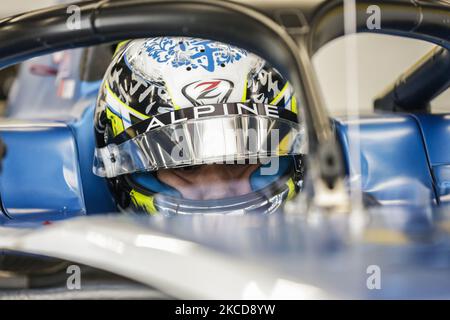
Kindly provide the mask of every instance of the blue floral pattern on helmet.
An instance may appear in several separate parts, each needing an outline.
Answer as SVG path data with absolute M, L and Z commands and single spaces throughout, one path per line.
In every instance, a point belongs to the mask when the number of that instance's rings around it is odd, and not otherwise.
M 171 64 L 173 68 L 183 67 L 195 69 L 200 67 L 210 72 L 214 72 L 217 67 L 224 67 L 228 64 L 238 61 L 243 57 L 247 56 L 247 51 L 225 44 L 213 41 L 193 38 L 180 38 L 160 37 L 158 38 L 153 38 L 147 41 L 144 46 L 146 51 L 149 56 L 159 63 Z

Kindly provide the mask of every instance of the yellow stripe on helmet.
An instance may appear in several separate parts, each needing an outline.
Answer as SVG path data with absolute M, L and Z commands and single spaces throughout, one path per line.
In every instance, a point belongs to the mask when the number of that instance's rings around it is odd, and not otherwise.
M 286 155 L 289 151 L 291 144 L 291 136 L 290 134 L 286 134 L 282 139 L 279 144 L 277 148 L 277 154 L 278 156 L 282 156 Z
M 297 101 L 295 95 L 292 96 L 291 105 L 291 111 L 295 113 L 296 115 L 298 112 Z
M 154 204 L 154 197 L 145 195 L 133 189 L 130 193 L 131 200 L 133 204 L 137 207 L 141 208 L 151 215 L 156 215 L 158 212 Z
M 245 79 L 244 89 L 243 94 L 241 100 L 241 102 L 246 102 L 247 98 L 247 93 L 248 79 Z
M 287 201 L 292 200 L 290 199 L 294 198 L 297 193 L 295 184 L 292 178 L 290 178 L 286 183 L 287 186 L 289 190 L 287 198 Z
M 289 86 L 289 83 L 287 82 L 280 92 L 277 95 L 270 103 L 270 105 L 275 105 L 281 100 L 284 95 L 286 91 Z
M 106 110 L 106 115 L 109 120 L 110 120 L 113 132 L 113 135 L 116 136 L 123 131 L 124 131 L 124 127 L 122 119 L 115 114 L 107 107 Z
M 115 56 L 127 43 L 131 40 L 126 40 L 121 42 L 117 45 L 117 46 L 113 56 Z

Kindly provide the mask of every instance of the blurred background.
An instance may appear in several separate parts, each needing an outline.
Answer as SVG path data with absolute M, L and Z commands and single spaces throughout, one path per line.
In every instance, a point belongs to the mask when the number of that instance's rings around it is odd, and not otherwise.
M 53 5 L 57 0 L 1 0 L 0 13 L 1 17 L 6 17 L 18 13 L 41 8 L 47 6 Z
M 370 34 L 361 34 L 355 36 L 357 63 L 356 81 L 350 82 L 351 86 L 357 90 L 358 108 L 360 113 L 365 114 L 373 111 L 373 98 L 381 92 L 389 84 L 424 55 L 432 49 L 432 45 L 422 41 L 391 36 Z M 314 62 L 326 104 L 331 115 L 339 115 L 347 113 L 347 85 L 346 46 L 350 40 L 342 38 L 330 43 L 321 49 L 314 58 Z M 55 4 L 58 0 L 1 0 L 0 16 L 5 17 L 18 13 L 48 6 Z M 449 105 L 450 91 L 448 90 L 432 102 L 432 112 L 443 112 L 448 111 Z M 6 80 L 2 80 L 1 99 L 5 96 L 11 84 L 11 76 L 7 73 Z
M 373 111 L 373 98 L 379 94 L 388 85 L 397 79 L 399 75 L 410 67 L 433 48 L 431 44 L 423 41 L 392 36 L 372 34 L 359 34 L 354 36 L 357 50 L 357 82 L 350 85 L 358 90 L 358 104 L 360 113 L 369 113 Z M 352 40 L 348 37 L 335 40 L 322 48 L 314 57 L 314 63 L 327 107 L 332 115 L 338 115 L 346 113 L 347 89 L 346 46 Z M 448 102 L 450 98 L 450 91 L 448 90 L 432 101 L 432 113 L 448 112 L 450 107 Z

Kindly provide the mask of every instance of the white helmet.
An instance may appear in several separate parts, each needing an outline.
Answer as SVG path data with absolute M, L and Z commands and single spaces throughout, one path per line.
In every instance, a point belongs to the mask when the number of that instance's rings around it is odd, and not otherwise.
M 302 185 L 304 167 L 302 159 L 305 137 L 305 130 L 299 118 L 297 101 L 290 85 L 277 71 L 261 58 L 242 49 L 218 42 L 200 39 L 175 37 L 161 37 L 129 41 L 120 45 L 106 74 L 98 98 L 95 115 L 96 144 L 94 174 L 107 178 L 120 208 L 154 213 L 159 212 L 173 214 L 178 213 L 240 212 L 259 211 L 267 213 L 275 211 L 284 201 L 297 193 Z M 217 163 L 226 164 L 257 163 L 261 165 L 250 176 L 251 193 L 237 197 L 209 200 L 199 200 L 185 199 L 181 194 L 158 179 L 155 172 L 164 169 Z M 275 158 L 277 165 L 274 170 L 273 162 Z

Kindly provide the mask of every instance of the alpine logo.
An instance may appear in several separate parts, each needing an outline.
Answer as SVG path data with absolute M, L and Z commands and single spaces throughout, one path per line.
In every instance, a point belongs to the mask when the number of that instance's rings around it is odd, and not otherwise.
M 234 87 L 234 83 L 229 80 L 223 79 L 212 79 L 207 81 L 200 80 L 192 82 L 185 86 L 182 90 L 182 94 L 195 106 L 203 104 L 214 103 L 226 103 Z

